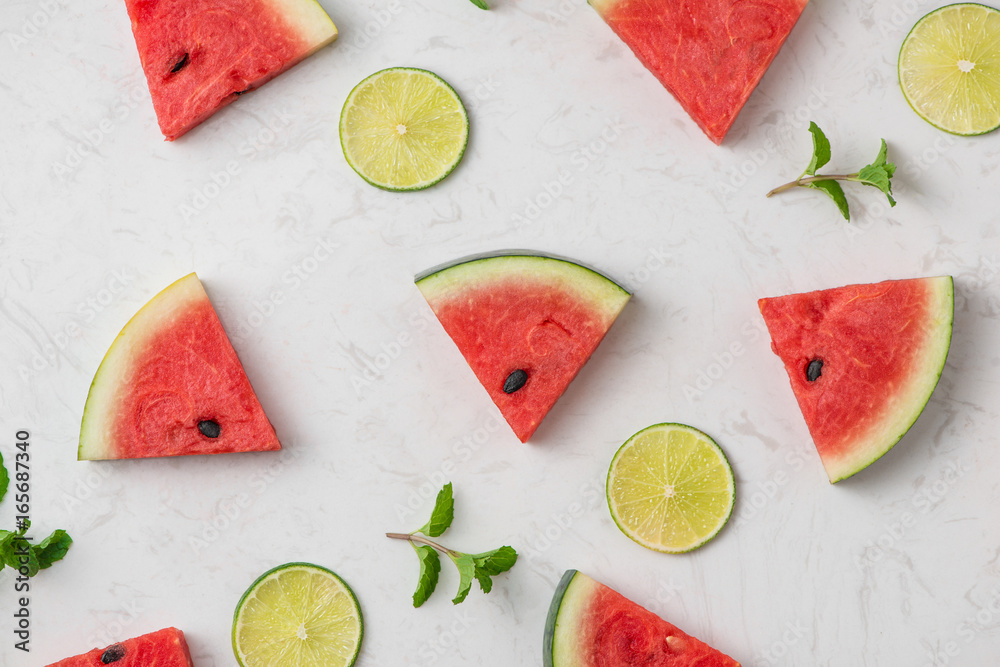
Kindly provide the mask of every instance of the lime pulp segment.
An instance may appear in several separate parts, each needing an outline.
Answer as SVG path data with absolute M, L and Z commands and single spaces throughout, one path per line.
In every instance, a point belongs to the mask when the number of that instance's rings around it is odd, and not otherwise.
M 396 67 L 372 74 L 353 89 L 344 105 L 340 122 L 340 137 L 346 159 L 353 169 L 372 185 L 389 190 L 416 190 L 428 187 L 438 182 L 450 173 L 462 159 L 468 140 L 468 117 L 460 98 L 451 86 L 435 74 L 421 69 Z
M 657 551 L 676 553 L 690 551 L 710 541 L 724 526 L 732 512 L 735 496 L 735 484 L 732 470 L 723 452 L 713 440 L 697 429 L 679 424 L 659 424 L 640 431 L 623 444 L 612 461 L 607 482 L 607 497 L 613 519 L 626 535 L 643 546 Z
M 928 14 L 919 20 L 905 39 L 900 50 L 898 69 L 901 88 L 908 103 L 923 119 L 942 130 L 961 135 L 974 135 L 986 133 L 1000 127 L 1000 10 L 980 4 L 964 3 L 945 6 Z
M 344 581 L 327 569 L 307 563 L 290 563 L 275 568 L 261 575 L 244 594 L 235 611 L 232 634 L 234 652 L 241 667 L 350 667 L 357 659 L 363 634 L 363 620 L 356 597 Z

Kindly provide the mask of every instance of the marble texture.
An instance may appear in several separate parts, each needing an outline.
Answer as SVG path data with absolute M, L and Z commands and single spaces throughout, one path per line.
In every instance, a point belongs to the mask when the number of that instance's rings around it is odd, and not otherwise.
M 32 667 L 171 624 L 186 631 L 197 667 L 230 666 L 230 615 L 243 590 L 265 569 L 290 560 L 313 561 L 334 569 L 355 588 L 365 612 L 366 635 L 359 665 L 537 665 L 551 591 L 566 568 L 583 570 L 749 665 L 885 666 L 996 665 L 1000 652 L 1000 460 L 996 439 L 999 398 L 1000 250 L 997 197 L 1000 133 L 968 140 L 940 133 L 910 111 L 897 86 L 895 54 L 910 25 L 938 4 L 921 1 L 812 2 L 721 148 L 713 145 L 589 7 L 581 2 L 496 0 L 488 13 L 462 0 L 320 0 L 342 31 L 337 43 L 227 108 L 174 144 L 159 135 L 121 0 L 16 0 L 0 12 L 0 105 L 7 130 L 0 139 L 0 449 L 9 458 L 18 428 L 32 432 L 32 515 L 39 533 L 66 527 L 76 541 L 67 558 L 31 582 L 32 653 L 15 651 L 10 613 L 0 618 L 0 665 Z M 851 283 L 942 273 L 956 278 L 956 320 L 951 352 L 940 384 L 922 416 L 900 445 L 868 470 L 833 487 L 828 483 L 756 309 L 756 298 Z M 86 390 L 107 347 L 130 316 L 165 285 L 194 269 L 201 277 L 284 444 L 283 453 L 79 464 L 74 455 Z M 512 247 L 551 251 L 601 268 L 636 292 L 634 300 L 528 445 L 516 442 L 413 286 L 414 273 L 465 254 Z M 613 452 L 632 432 L 665 420 L 687 422 L 715 436 L 733 462 L 739 493 L 734 519 L 709 546 L 683 557 L 648 552 L 618 533 L 605 506 L 602 484 Z M 417 194 L 392 194 L 369 187 L 345 164 L 336 134 L 340 109 L 351 86 L 378 69 L 396 65 L 425 67 L 449 80 L 469 106 L 473 134 L 463 164 L 439 186 Z M 412 550 L 383 536 L 423 524 L 432 492 L 446 478 L 454 482 L 458 509 L 447 542 L 472 551 L 512 543 L 522 558 L 487 597 L 475 589 L 460 607 L 449 603 L 457 578 L 446 563 L 438 593 L 419 611 L 409 606 L 418 568 Z M 834 145 L 831 169 L 861 166 L 888 139 L 899 205 L 890 210 L 876 190 L 850 187 L 851 225 L 819 193 L 801 191 L 765 200 L 767 190 L 796 176 L 809 158 L 808 120 L 823 126 Z M 15 606 L 10 572 L 0 573 L 0 609 Z M 14 522 L 11 501 L 0 506 L 0 526 Z

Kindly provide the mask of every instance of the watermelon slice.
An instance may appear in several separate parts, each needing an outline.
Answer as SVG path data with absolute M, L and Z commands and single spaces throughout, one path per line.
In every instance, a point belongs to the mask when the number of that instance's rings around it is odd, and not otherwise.
M 575 570 L 565 572 L 556 590 L 547 617 L 543 640 L 543 667 L 735 667 L 740 667 L 738 662 L 701 641 L 691 636 L 610 588 Z
M 140 58 L 161 130 L 168 141 L 174 140 L 244 93 L 258 87 L 333 41 L 337 36 L 337 28 L 316 0 L 125 0 Z
M 525 443 L 603 338 L 630 297 L 628 292 L 601 274 L 570 261 L 544 256 L 516 254 L 504 254 L 466 259 L 417 279 L 417 286 L 516 435 Z
M 892 448 L 916 420 L 936 386 L 949 352 L 953 317 L 953 280 L 948 276 L 858 285 L 759 300 L 759 307 L 770 333 L 774 352 L 782 359 L 800 408 L 831 482 L 842 480 L 868 466 Z
M 109 349 L 94 378 L 84 411 L 78 456 L 80 460 L 134 458 L 281 449 L 278 439 L 263 411 L 234 350 L 196 274 L 192 273 L 161 291 L 128 322 Z
M 100 649 L 94 649 L 87 653 L 61 660 L 46 667 L 104 667 L 109 664 L 118 667 L 194 667 L 183 632 L 175 628 L 171 627 L 134 638 Z
M 675 97 L 684 109 L 714 143 L 720 144 L 793 28 L 808 0 L 700 0 L 696 2 L 677 0 L 588 0 L 619 37 L 629 46 L 639 59 Z

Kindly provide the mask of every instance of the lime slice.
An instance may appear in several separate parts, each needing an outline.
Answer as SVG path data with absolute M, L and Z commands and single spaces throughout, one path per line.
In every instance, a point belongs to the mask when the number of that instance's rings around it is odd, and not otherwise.
M 651 426 L 634 435 L 622 445 L 612 461 L 607 479 L 607 495 L 612 518 L 626 535 L 643 546 L 657 551 L 676 553 L 691 551 L 710 541 L 721 529 L 730 516 L 734 505 L 735 489 L 732 470 L 723 452 L 713 440 L 701 431 L 685 425 L 668 423 Z
M 918 21 L 903 42 L 899 56 L 898 71 L 903 94 L 912 108 L 925 120 L 940 129 L 959 135 L 978 135 L 1000 128 L 1000 11 L 980 4 L 965 3 L 946 6 L 928 14 Z
M 354 88 L 345 102 L 340 121 L 340 137 L 345 156 L 351 167 L 372 185 L 392 191 L 418 190 L 431 186 L 446 177 L 462 159 L 468 140 L 468 116 L 459 97 L 452 87 L 435 74 L 421 69 L 396 67 L 372 74 Z
M 363 635 L 363 619 L 356 597 L 346 583 L 330 570 L 308 563 L 289 563 L 270 570 L 259 577 L 244 594 L 236 608 L 233 621 L 232 638 L 234 652 L 240 667 L 348 667 L 356 662 Z

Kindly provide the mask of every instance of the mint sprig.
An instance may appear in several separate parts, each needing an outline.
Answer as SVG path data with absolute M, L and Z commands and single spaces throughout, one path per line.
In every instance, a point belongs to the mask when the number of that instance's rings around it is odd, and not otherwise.
M 454 505 L 452 484 L 449 482 L 439 491 L 431 517 L 427 523 L 415 532 L 419 532 L 430 537 L 436 537 L 441 535 L 451 524 L 454 518 Z
M 489 7 L 485 1 L 486 0 L 470 0 L 475 6 L 483 10 L 489 10 Z
M 32 544 L 25 536 L 31 524 L 30 520 L 25 519 L 16 531 L 0 530 L 0 572 L 7 566 L 17 570 L 25 566 L 28 577 L 34 577 L 40 569 L 46 569 L 64 557 L 73 541 L 66 531 L 61 529 L 56 530 L 37 545 Z M 9 475 L 4 465 L 2 455 L 0 455 L 0 500 L 2 500 L 9 486 Z
M 447 556 L 455 565 L 459 573 L 460 581 L 458 590 L 452 602 L 458 604 L 464 601 L 471 590 L 473 581 L 477 581 L 485 594 L 492 590 L 492 577 L 509 570 L 517 561 L 517 553 L 510 545 L 478 554 L 470 554 L 447 548 L 429 539 L 440 535 L 450 527 L 454 517 L 453 487 L 449 482 L 439 492 L 429 521 L 419 529 L 410 533 L 386 533 L 387 537 L 409 541 L 418 555 L 420 570 L 417 587 L 413 595 L 413 607 L 420 607 L 434 591 L 438 582 L 441 567 L 438 552 Z
M 809 130 L 813 140 L 813 154 L 809 164 L 799 178 L 776 188 L 767 193 L 766 197 L 797 187 L 804 187 L 822 191 L 832 199 L 846 220 L 850 220 L 849 205 L 842 187 L 837 181 L 856 182 L 877 188 L 885 194 L 891 206 L 895 206 L 896 202 L 892 196 L 891 179 L 896 169 L 895 164 L 887 162 L 887 146 L 885 140 L 881 140 L 880 150 L 875 160 L 855 173 L 835 175 L 817 174 L 816 171 L 828 163 L 831 157 L 831 150 L 829 141 L 823 132 L 814 122 L 810 122 Z

